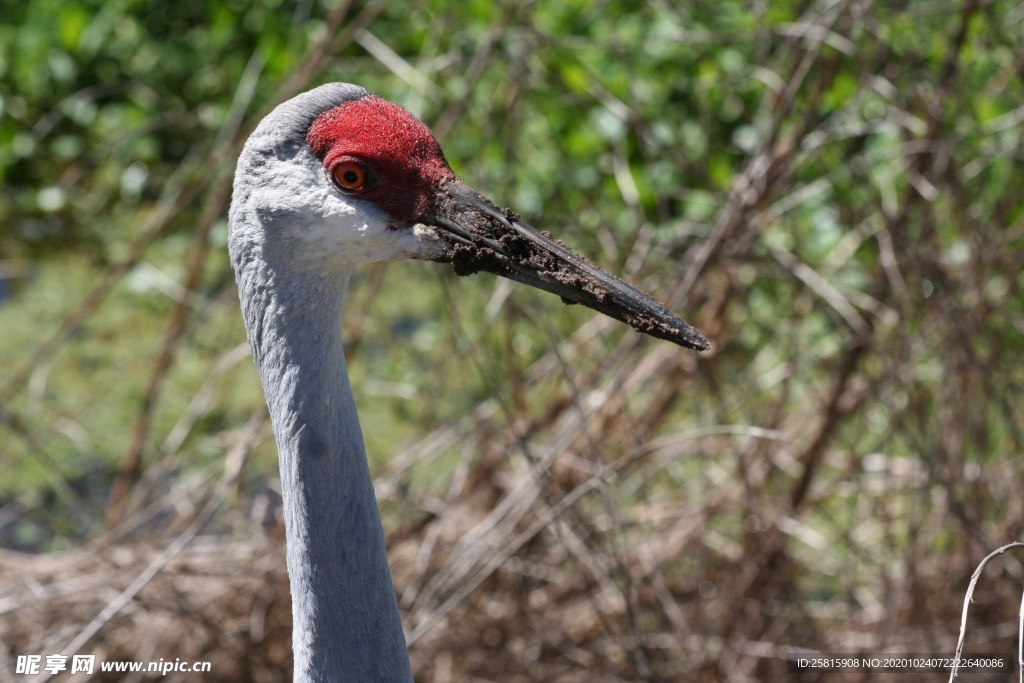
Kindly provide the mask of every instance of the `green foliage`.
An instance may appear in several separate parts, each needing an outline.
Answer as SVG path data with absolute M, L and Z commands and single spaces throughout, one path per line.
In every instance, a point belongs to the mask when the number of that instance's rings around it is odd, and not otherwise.
M 351 3 L 300 1 L 35 0 L 11 5 L 0 28 L 0 281 L 0 468 L 0 496 L 44 517 L 14 539 L 33 550 L 74 545 L 98 532 L 111 473 L 119 468 L 139 417 L 152 411 L 142 450 L 150 501 L 184 480 L 213 472 L 263 398 L 244 344 L 225 248 L 226 187 L 239 146 L 261 115 L 287 94 L 333 79 L 360 83 L 405 106 L 433 126 L 454 169 L 470 184 L 614 271 L 624 271 L 708 330 L 717 348 L 703 360 L 671 356 L 615 327 L 592 327 L 591 313 L 481 277 L 467 282 L 423 263 L 368 267 L 353 284 L 344 322 L 372 465 L 379 472 L 435 434 L 459 433 L 437 458 L 391 474 L 412 492 L 384 506 L 387 521 L 417 529 L 467 461 L 517 472 L 551 449 L 608 467 L 629 452 L 655 454 L 617 472 L 622 495 L 583 496 L 584 519 L 692 504 L 679 515 L 708 520 L 690 551 L 663 564 L 675 598 L 695 600 L 688 624 L 704 624 L 710 613 L 755 615 L 741 625 L 723 618 L 709 638 L 770 639 L 771 618 L 801 602 L 841 604 L 846 616 L 867 591 L 885 602 L 893 585 L 914 584 L 892 599 L 933 591 L 945 568 L 907 579 L 901 559 L 941 554 L 963 571 L 974 539 L 997 545 L 1013 524 L 1001 511 L 1018 508 L 1024 303 L 1022 299 L 1022 13 L 1014 3 L 693 3 L 489 2 Z M 784 441 L 717 432 L 665 451 L 658 439 L 729 425 L 783 432 Z M 243 481 L 254 489 L 275 475 L 275 450 L 264 429 Z M 622 555 L 631 526 L 611 524 L 582 535 L 612 558 Z M 823 649 L 836 623 L 803 612 L 792 618 Z M 38 350 L 82 306 L 87 314 L 49 354 Z M 173 357 L 155 391 L 147 383 L 168 343 Z M 579 473 L 574 461 L 551 487 L 561 495 Z M 92 309 L 90 294 L 113 272 L 115 283 Z M 187 308 L 180 338 L 168 326 L 183 300 Z M 607 657 L 607 671 L 642 679 L 635 671 Z M 191 292 L 183 291 L 195 254 L 201 267 Z M 903 604 L 900 627 L 925 613 Z M 574 410 L 592 419 L 573 433 Z M 757 592 L 745 609 L 728 600 Z M 100 480 L 97 492 L 66 485 Z

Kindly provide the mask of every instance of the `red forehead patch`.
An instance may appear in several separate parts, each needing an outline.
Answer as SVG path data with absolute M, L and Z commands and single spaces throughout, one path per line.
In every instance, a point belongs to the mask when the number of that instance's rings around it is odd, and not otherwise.
M 329 171 L 340 161 L 358 161 L 367 165 L 376 182 L 372 187 L 358 196 L 375 202 L 401 222 L 413 222 L 427 217 L 432 207 L 434 194 L 441 185 L 456 179 L 445 159 L 440 147 L 428 128 L 402 107 L 373 95 L 338 105 L 315 118 L 307 134 L 307 141 L 314 153 Z

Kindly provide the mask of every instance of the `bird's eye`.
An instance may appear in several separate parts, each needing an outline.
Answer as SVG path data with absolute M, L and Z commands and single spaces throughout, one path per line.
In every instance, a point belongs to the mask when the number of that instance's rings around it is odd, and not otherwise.
M 332 173 L 335 183 L 343 190 L 351 192 L 360 192 L 367 188 L 368 182 L 368 174 L 366 169 L 363 165 L 353 162 L 343 162 L 338 164 L 333 168 Z

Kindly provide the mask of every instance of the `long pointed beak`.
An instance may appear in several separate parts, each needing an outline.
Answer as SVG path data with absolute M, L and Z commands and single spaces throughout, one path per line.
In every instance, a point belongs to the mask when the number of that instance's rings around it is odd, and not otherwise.
M 605 271 L 587 259 L 573 252 L 546 232 L 541 232 L 520 220 L 518 214 L 502 209 L 458 180 L 441 186 L 440 199 L 429 222 L 439 228 L 450 247 L 437 261 L 450 262 L 458 275 L 469 275 L 483 270 L 559 295 L 565 302 L 582 304 L 627 324 L 640 332 L 696 350 L 705 350 L 710 347 L 700 332 L 646 294 Z

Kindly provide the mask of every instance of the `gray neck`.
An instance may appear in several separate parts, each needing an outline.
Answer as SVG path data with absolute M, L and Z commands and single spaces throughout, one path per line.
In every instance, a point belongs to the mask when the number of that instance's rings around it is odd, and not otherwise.
M 293 600 L 295 681 L 412 681 L 410 667 L 387 559 L 383 533 L 343 353 L 339 319 L 349 274 L 340 271 L 324 276 L 276 268 L 259 256 L 260 246 L 236 262 L 240 298 L 253 353 L 262 380 L 278 446 L 287 543 L 287 562 Z

